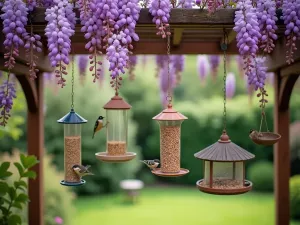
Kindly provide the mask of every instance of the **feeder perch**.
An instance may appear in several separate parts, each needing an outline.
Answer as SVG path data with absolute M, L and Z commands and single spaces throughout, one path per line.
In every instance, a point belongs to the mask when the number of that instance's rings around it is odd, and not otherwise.
M 107 130 L 106 131 L 107 141 L 106 148 L 106 152 L 100 152 L 95 154 L 97 159 L 106 162 L 123 162 L 132 160 L 137 154 L 132 152 L 127 152 L 128 120 L 128 112 L 132 106 L 125 101 L 117 94 L 103 107 L 106 111 Z
M 81 124 L 88 122 L 73 110 L 75 109 L 71 109 L 71 111 L 58 121 L 56 122 L 64 124 L 64 167 L 65 175 L 64 179 L 59 183 L 66 186 L 78 186 L 82 185 L 86 182 L 83 180 L 73 171 L 72 166 L 76 164 L 81 166 Z
M 180 144 L 181 132 L 181 123 L 188 118 L 173 109 L 171 104 L 169 104 L 167 109 L 164 110 L 159 114 L 152 119 L 157 120 L 160 126 L 160 168 L 152 170 L 152 173 L 158 176 L 169 177 L 175 177 L 182 176 L 190 172 L 188 170 L 180 167 L 180 154 L 181 148 Z
M 233 143 L 229 138 L 225 130 L 218 141 L 214 144 L 200 151 L 193 155 L 198 159 L 204 160 L 204 179 L 197 181 L 196 185 L 200 191 L 205 192 L 210 194 L 225 195 L 230 195 L 246 193 L 252 189 L 252 182 L 245 180 L 245 161 L 248 160 L 253 159 L 255 156 Z
M 282 136 L 276 133 L 268 132 L 258 132 L 258 134 L 256 135 L 249 135 L 250 139 L 256 144 L 260 145 L 267 146 L 273 145 L 279 141 L 281 137 Z

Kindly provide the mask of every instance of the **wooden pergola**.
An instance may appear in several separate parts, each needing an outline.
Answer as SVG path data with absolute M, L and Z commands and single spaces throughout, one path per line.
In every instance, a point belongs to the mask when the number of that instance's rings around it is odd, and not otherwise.
M 295 52 L 295 62 L 289 66 L 285 61 L 285 53 L 284 28 L 281 21 L 279 20 L 278 40 L 275 49 L 268 60 L 268 70 L 276 73 L 275 84 L 274 130 L 282 135 L 281 140 L 276 144 L 274 149 L 275 179 L 276 225 L 288 225 L 290 220 L 289 197 L 290 159 L 289 132 L 289 102 L 293 87 L 300 73 L 300 50 Z M 43 98 L 44 86 L 42 73 L 53 71 L 49 63 L 47 55 L 47 43 L 44 33 L 46 23 L 44 13 L 46 9 L 40 8 L 35 10 L 32 20 L 34 32 L 40 34 L 44 43 L 44 49 L 43 53 L 39 55 L 37 66 L 40 71 L 36 80 L 33 81 L 28 78 L 28 69 L 26 65 L 26 60 L 22 51 L 16 61 L 16 65 L 12 71 L 16 74 L 25 94 L 28 108 L 27 125 L 27 143 L 28 154 L 32 154 L 37 156 L 40 162 L 34 169 L 38 173 L 37 180 L 29 180 L 29 194 L 30 198 L 29 209 L 29 225 L 43 225 L 44 218 L 43 199 L 44 192 L 43 183 L 44 128 L 43 107 Z M 235 33 L 232 29 L 234 25 L 234 9 L 221 9 L 212 15 L 208 15 L 207 11 L 196 9 L 172 9 L 171 13 L 170 24 L 172 33 L 171 40 L 172 44 L 171 49 L 171 54 L 223 54 L 219 44 L 223 41 L 223 29 L 225 28 L 229 35 L 229 39 L 228 54 L 238 54 L 238 50 L 236 46 Z M 156 29 L 153 23 L 150 15 L 148 9 L 142 9 L 136 30 L 140 37 L 140 41 L 134 44 L 134 54 L 166 54 L 166 41 L 156 35 Z M 72 39 L 72 43 L 74 54 L 87 54 L 88 52 L 84 49 L 85 41 L 83 35 L 80 31 L 80 22 L 77 20 L 76 32 Z M 1 60 L 1 70 L 6 70 L 4 67 L 4 50 L 3 45 L 0 48 Z M 1 32 L 0 38 L 3 44 L 4 37 Z M 278 18 L 280 18 L 280 12 L 278 12 Z M 79 13 L 77 12 L 77 18 L 79 18 Z M 300 49 L 300 43 L 297 48 Z

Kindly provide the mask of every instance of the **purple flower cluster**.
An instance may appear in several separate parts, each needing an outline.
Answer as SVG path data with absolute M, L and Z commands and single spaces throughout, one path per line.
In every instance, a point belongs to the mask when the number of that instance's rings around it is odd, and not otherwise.
M 52 7 L 54 4 L 54 0 L 40 0 L 39 3 L 40 1 L 40 6 L 38 3 L 39 6 L 47 8 Z
M 15 64 L 15 59 L 19 54 L 19 47 L 24 45 L 23 35 L 26 31 L 25 27 L 27 23 L 27 16 L 28 12 L 25 3 L 21 0 L 6 0 L 2 9 L 3 14 L 0 16 L 3 21 L 3 32 L 5 36 L 5 39 L 3 43 L 5 47 L 6 52 L 4 55 L 5 62 L 4 66 L 8 68 L 9 70 L 13 68 Z
M 283 0 L 282 9 L 282 14 L 283 12 L 282 18 L 286 27 L 285 34 L 287 37 L 287 41 L 286 45 L 288 49 L 286 52 L 286 59 L 288 64 L 294 62 L 293 56 L 295 51 L 296 50 L 297 50 L 295 43 L 298 38 L 299 40 L 300 34 L 300 4 L 299 0 Z
M 0 87 L 0 124 L 1 126 L 5 126 L 6 125 L 8 120 L 10 117 L 10 112 L 12 108 L 13 104 L 13 99 L 16 98 L 16 93 L 15 86 L 14 82 L 9 82 L 9 74 L 8 76 L 8 80 L 3 83 Z
M 176 76 L 176 84 L 179 84 L 181 80 L 181 73 L 182 73 L 184 69 L 185 57 L 184 55 L 172 55 L 170 58 L 170 64 L 172 65 L 170 65 L 174 70 L 174 72 Z
M 263 64 L 265 64 L 265 57 L 256 57 L 255 60 L 255 65 L 253 70 L 252 70 L 250 75 L 248 75 L 248 81 L 249 85 L 253 85 L 254 89 L 257 90 L 263 88 L 264 88 L 265 82 L 267 75 L 267 67 Z
M 34 9 L 37 5 L 37 1 L 35 0 L 27 0 L 26 3 L 27 7 L 29 12 L 33 11 Z
M 234 96 L 236 87 L 236 82 L 235 75 L 232 73 L 228 73 L 227 77 L 226 78 L 226 97 L 228 98 L 232 98 Z
M 160 71 L 163 67 L 164 69 L 165 64 L 168 63 L 168 56 L 166 55 L 157 55 L 155 56 L 156 64 L 156 73 L 155 77 L 159 77 Z
M 210 66 L 212 70 L 212 75 L 214 79 L 217 76 L 219 64 L 220 64 L 220 56 L 218 55 L 210 55 L 209 58 Z
M 213 13 L 219 8 L 222 6 L 222 0 L 207 0 L 207 8 L 209 13 Z
M 65 7 L 65 11 L 66 17 L 68 20 L 70 24 L 72 30 L 76 29 L 75 28 L 76 22 L 76 16 L 74 11 L 73 10 L 74 6 L 73 8 L 73 4 L 72 4 L 68 2 L 68 3 Z
M 257 3 L 257 17 L 259 25 L 261 36 L 260 43 L 260 47 L 263 51 L 267 53 L 271 53 L 275 46 L 274 41 L 277 40 L 277 36 L 275 33 L 278 28 L 276 24 L 277 19 L 276 14 L 276 6 L 274 0 L 258 0 Z
M 178 3 L 178 4 L 180 8 L 191 9 L 193 6 L 193 0 L 179 0 Z
M 137 57 L 136 55 L 132 55 L 130 56 L 129 57 L 129 78 L 130 80 L 134 80 L 135 76 L 134 72 L 136 64 L 137 64 Z
M 70 64 L 69 63 L 69 58 L 68 58 L 71 48 L 71 42 L 70 38 L 74 33 L 74 29 L 72 29 L 72 25 L 68 19 L 67 11 L 66 9 L 70 3 L 66 0 L 54 0 L 55 5 L 50 8 L 46 9 L 46 18 L 45 18 L 48 23 L 45 29 L 45 35 L 47 36 L 48 40 L 49 57 L 52 66 L 58 68 L 55 72 L 57 78 L 59 78 L 58 83 L 62 87 L 64 87 L 66 80 L 62 75 L 67 75 L 66 65 Z
M 199 75 L 200 81 L 204 81 L 208 75 L 209 69 L 209 62 L 206 56 L 200 55 L 199 55 L 197 59 L 197 71 Z
M 169 35 L 171 35 L 172 34 L 168 31 L 170 14 L 171 8 L 170 0 L 153 0 L 151 3 L 149 10 L 149 11 L 153 17 L 153 23 L 155 23 L 157 30 L 157 35 L 159 35 L 163 37 L 161 38 L 165 38 Z
M 36 61 L 38 58 L 36 54 L 34 54 L 38 52 L 38 53 L 42 52 L 42 44 L 40 35 L 34 34 L 31 31 L 30 35 L 29 33 L 27 33 L 24 35 L 24 39 L 26 40 L 25 46 L 24 46 L 26 54 L 26 58 L 28 59 L 28 63 L 27 64 L 29 67 L 29 76 L 31 79 L 35 79 L 37 77 L 36 74 L 39 70 L 35 67 L 37 67 Z
M 89 59 L 88 61 L 88 56 L 84 55 L 79 55 L 78 58 L 78 67 L 80 75 L 81 76 L 85 76 L 86 70 L 88 63 Z

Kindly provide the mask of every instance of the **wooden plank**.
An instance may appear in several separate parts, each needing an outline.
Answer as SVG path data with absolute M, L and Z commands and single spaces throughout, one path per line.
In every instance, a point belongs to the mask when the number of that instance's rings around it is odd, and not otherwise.
M 282 84 L 282 78 L 278 72 L 276 77 L 275 75 L 275 95 L 274 118 L 274 124 L 275 132 L 281 134 L 281 138 L 274 148 L 274 172 L 275 178 L 274 182 L 275 196 L 275 215 L 276 225 L 289 225 L 290 215 L 289 183 L 290 173 L 290 157 L 289 134 L 289 125 L 290 121 L 289 116 L 289 108 L 285 109 L 280 109 L 279 104 L 280 89 Z
M 38 95 L 38 107 L 36 111 L 32 112 L 28 110 L 27 120 L 28 118 L 27 127 L 27 151 L 29 155 L 35 155 L 38 159 L 40 161 L 38 165 L 34 166 L 33 169 L 37 174 L 37 178 L 34 180 L 29 180 L 29 185 L 28 189 L 30 201 L 28 211 L 28 224 L 33 225 L 44 225 L 44 198 L 43 175 L 43 167 L 44 145 L 44 124 L 43 101 L 44 94 L 43 87 L 43 75 L 38 75 L 36 81 L 35 79 Z
M 172 38 L 173 36 L 173 40 L 172 42 L 173 46 L 177 46 L 180 45 L 182 39 L 182 35 L 184 30 L 183 28 L 175 28 L 173 32 Z

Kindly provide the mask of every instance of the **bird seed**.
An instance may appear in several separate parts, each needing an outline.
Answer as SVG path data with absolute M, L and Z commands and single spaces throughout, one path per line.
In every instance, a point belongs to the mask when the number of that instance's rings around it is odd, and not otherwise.
M 80 177 L 76 174 L 72 168 L 73 165 L 78 164 L 76 165 L 81 165 L 81 137 L 79 136 L 69 136 L 64 138 L 65 142 L 64 144 L 65 152 L 65 165 L 64 163 L 65 171 L 65 181 L 68 182 L 80 182 Z
M 107 142 L 107 154 L 110 155 L 125 155 L 126 153 L 126 142 L 122 141 L 111 141 Z
M 161 166 L 161 171 L 165 173 L 176 173 L 180 171 L 180 126 L 173 126 L 169 127 L 165 126 L 161 126 L 160 135 L 160 146 L 161 154 L 160 152 Z
M 225 179 L 214 179 L 213 182 L 212 188 L 219 189 L 233 189 L 238 188 L 236 189 L 243 187 L 243 184 L 241 180 Z M 199 185 L 206 187 L 210 187 L 209 183 L 205 183 L 203 182 Z

